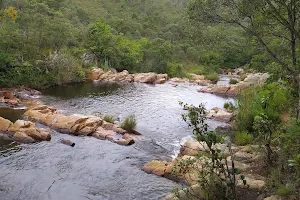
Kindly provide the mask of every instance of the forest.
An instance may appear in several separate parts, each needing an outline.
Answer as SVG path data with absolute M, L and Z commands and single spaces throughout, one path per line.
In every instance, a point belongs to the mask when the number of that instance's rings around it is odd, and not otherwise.
M 259 52 L 244 33 L 241 28 L 235 25 L 201 23 L 193 25 L 187 14 L 188 1 L 182 0 L 175 1 L 167 0 L 158 1 L 154 0 L 148 1 L 139 0 L 133 1 L 105 1 L 97 0 L 79 1 L 73 0 L 25 1 L 10 1 L 2 0 L 1 9 L 0 50 L 1 54 L 1 85 L 11 85 L 22 84 L 38 88 L 82 80 L 86 69 L 94 66 L 84 65 L 84 54 L 94 55 L 98 65 L 108 68 L 114 68 L 119 71 L 126 69 L 130 72 L 150 72 L 167 73 L 173 77 L 185 77 L 189 72 L 206 75 L 210 78 L 214 79 L 220 68 L 233 68 L 249 65 L 253 68 L 262 69 L 256 64 L 259 62 L 270 63 L 268 59 Z
M 266 73 L 271 76 L 265 83 L 244 89 L 237 95 L 236 104 L 228 103 L 223 107 L 233 114 L 232 126 L 229 135 L 238 146 L 259 146 L 259 155 L 263 155 L 260 175 L 266 176 L 264 197 L 273 195 L 274 199 L 298 200 L 300 195 L 300 0 L 109 0 L 0 0 L 0 87 L 24 86 L 36 89 L 43 89 L 55 86 L 84 81 L 91 69 L 98 68 L 119 72 L 126 70 L 131 73 L 153 72 L 179 78 L 190 78 L 191 74 L 204 75 L 206 79 L 214 83 L 218 80 L 221 73 L 232 74 L 238 67 L 249 73 Z M 184 108 L 188 112 L 182 115 L 183 119 L 193 131 L 197 141 L 206 145 L 209 149 L 204 156 L 208 157 L 209 175 L 202 173 L 199 183 L 205 199 L 245 199 L 241 195 L 242 191 L 236 188 L 236 176 L 247 186 L 245 176 L 235 169 L 232 157 L 232 170 L 223 163 L 228 159 L 213 146 L 226 141 L 217 131 L 209 131 L 206 122 L 206 112 L 204 106 L 194 107 L 186 104 Z M 186 163 L 180 163 L 185 166 L 192 164 L 190 160 Z M 113 122 L 113 117 L 109 116 L 107 120 Z M 200 161 L 202 154 L 195 157 Z M 180 192 L 176 195 L 180 200 Z M 261 195 L 258 199 L 264 199 Z

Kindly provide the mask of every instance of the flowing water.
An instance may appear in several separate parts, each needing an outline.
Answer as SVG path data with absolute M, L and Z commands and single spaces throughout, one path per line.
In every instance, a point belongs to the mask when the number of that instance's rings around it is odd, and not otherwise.
M 52 130 L 52 141 L 26 145 L 16 145 L 12 143 L 0 145 L 0 200 L 82 200 L 86 199 L 99 200 L 129 200 L 133 199 L 140 200 L 152 200 L 161 199 L 180 185 L 170 180 L 143 172 L 142 167 L 148 162 L 154 159 L 160 159 L 171 160 L 179 150 L 181 141 L 185 138 L 193 136 L 181 118 L 182 109 L 178 102 L 182 101 L 186 103 L 197 105 L 204 102 L 207 108 L 222 107 L 224 102 L 233 100 L 209 94 L 198 93 L 199 86 L 191 86 L 187 84 L 179 84 L 176 88 L 168 83 L 161 85 L 151 85 L 134 83 L 122 85 L 87 82 L 68 86 L 61 86 L 43 91 L 42 101 L 46 104 L 54 107 L 67 114 L 75 113 L 89 115 L 109 114 L 122 121 L 127 115 L 134 114 L 137 120 L 137 130 L 144 135 L 136 137 L 136 143 L 131 146 L 121 146 L 108 141 L 104 141 L 89 137 L 77 137 L 61 134 Z M 60 138 L 69 139 L 76 143 L 74 148 L 62 144 L 58 142 Z M 223 123 L 213 121 L 209 121 L 211 128 L 215 128 Z

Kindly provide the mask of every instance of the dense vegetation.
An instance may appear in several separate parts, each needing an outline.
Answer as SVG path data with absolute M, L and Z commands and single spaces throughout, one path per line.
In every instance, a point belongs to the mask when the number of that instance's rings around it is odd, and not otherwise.
M 3 0 L 0 3 L 0 86 L 26 85 L 32 87 L 39 88 L 83 80 L 87 70 L 95 66 L 107 69 L 113 68 L 119 71 L 126 69 L 131 72 L 145 72 L 152 71 L 178 77 L 188 76 L 188 73 L 204 74 L 210 79 L 215 79 L 220 68 L 235 68 L 240 66 L 270 73 L 272 77 L 266 85 L 249 89 L 239 96 L 235 121 L 235 141 L 240 145 L 259 144 L 265 153 L 269 192 L 295 199 L 300 196 L 300 105 L 299 101 L 300 97 L 300 43 L 300 0 L 256 0 L 250 1 L 216 0 L 92 0 Z M 122 125 L 127 130 L 132 131 L 136 124 L 134 117 L 128 117 Z M 212 133 L 206 131 L 200 134 L 197 121 L 193 124 L 200 136 L 199 141 L 220 142 L 215 140 L 211 141 L 204 137 Z M 201 108 L 189 110 L 195 113 L 189 117 L 197 116 L 203 112 Z M 225 108 L 235 109 L 229 103 Z M 106 121 L 113 121 L 110 116 Z M 233 78 L 230 83 L 236 83 Z M 230 193 L 225 197 L 230 199 Z M 230 182 L 231 175 L 227 174 Z M 227 188 L 220 188 L 223 192 Z
M 36 0 L 32 1 L 26 0 L 2 0 L 0 7 L 0 70 L 1 74 L 0 85 L 17 85 L 21 84 L 36 87 L 45 87 L 57 84 L 62 84 L 83 79 L 85 70 L 93 66 L 97 65 L 103 68 L 114 68 L 119 71 L 126 69 L 131 72 L 145 72 L 152 71 L 160 73 L 167 73 L 172 76 L 183 77 L 189 72 L 200 74 L 205 74 L 209 77 L 214 77 L 220 68 L 232 68 L 242 66 L 250 62 L 254 54 L 251 44 L 240 28 L 236 26 L 220 24 L 212 25 L 198 24 L 199 28 L 191 25 L 187 13 L 188 1 L 182 0 L 116 0 L 112 1 L 96 0 L 81 1 L 77 0 Z

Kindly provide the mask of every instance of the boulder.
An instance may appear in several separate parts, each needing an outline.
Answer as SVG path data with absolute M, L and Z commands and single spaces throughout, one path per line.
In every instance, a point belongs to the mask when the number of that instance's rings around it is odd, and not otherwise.
M 214 120 L 225 122 L 227 122 L 231 121 L 231 120 L 233 116 L 233 114 L 223 109 L 220 109 L 220 110 L 211 116 Z
M 87 78 L 90 80 L 98 80 L 99 78 L 104 72 L 101 68 L 93 68 L 89 74 L 88 72 Z
M 20 131 L 19 131 L 14 134 L 12 139 L 19 142 L 28 143 L 34 143 L 35 141 L 34 139 L 29 136 L 25 133 Z
M 167 168 L 170 163 L 166 161 L 162 161 L 154 160 L 150 162 L 143 167 L 143 169 L 145 172 L 154 174 L 158 176 L 164 176 L 166 174 Z
M 126 131 L 115 125 L 104 121 L 101 118 L 93 116 L 73 115 L 68 116 L 58 112 L 54 109 L 48 107 L 46 106 L 41 105 L 34 107 L 30 108 L 25 114 L 26 116 L 39 122 L 49 126 L 59 131 L 67 134 L 88 136 L 92 136 L 98 139 L 107 140 L 123 145 L 130 145 L 134 143 L 134 139 L 128 135 Z M 38 132 L 38 133 L 42 135 L 43 132 Z
M 181 78 L 173 77 L 175 78 L 171 78 L 170 81 L 177 83 L 186 82 L 190 81 L 186 78 Z
M 201 152 L 205 151 L 205 145 L 202 143 L 200 143 L 196 140 L 188 140 L 181 146 L 180 151 L 180 155 L 183 156 L 185 155 L 190 156 L 194 156 L 200 153 Z
M 179 190 L 177 194 L 170 194 L 163 199 L 165 200 L 193 200 L 206 199 L 206 197 L 205 192 L 204 192 L 199 184 L 194 184 L 196 185 L 192 185 L 191 187 L 180 190 Z
M 203 75 L 199 75 L 192 73 L 187 74 L 190 76 L 191 80 L 205 80 L 205 76 Z
M 154 83 L 157 79 L 157 74 L 153 73 L 138 73 L 140 74 L 135 74 L 134 76 L 134 80 L 135 82 L 146 83 Z
M 10 121 L 1 117 L 0 118 L 0 131 L 7 131 L 9 128 L 13 123 Z
M 273 196 L 270 196 L 266 198 L 263 199 L 265 200 L 282 200 L 282 198 L 281 197 L 276 195 L 271 195 Z

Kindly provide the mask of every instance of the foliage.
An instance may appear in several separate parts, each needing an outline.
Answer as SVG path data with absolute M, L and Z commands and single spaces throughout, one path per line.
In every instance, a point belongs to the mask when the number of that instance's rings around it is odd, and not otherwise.
M 114 121 L 113 116 L 109 115 L 105 115 L 103 118 L 103 120 L 110 123 L 114 123 Z
M 225 140 L 222 136 L 213 131 L 209 131 L 206 122 L 206 116 L 207 114 L 204 105 L 200 104 L 198 108 L 190 105 L 179 103 L 188 109 L 188 113 L 182 115 L 183 120 L 193 129 L 193 133 L 195 136 L 198 142 L 205 143 L 206 149 L 205 155 L 199 154 L 197 157 L 198 160 L 205 160 L 202 165 L 202 169 L 198 171 L 199 175 L 199 183 L 200 187 L 203 191 L 205 196 L 200 197 L 198 198 L 213 199 L 237 199 L 236 192 L 236 175 L 238 172 L 234 167 L 234 160 L 231 164 L 231 169 L 229 169 L 229 164 L 226 158 L 222 153 L 220 149 L 218 149 L 216 145 L 219 143 L 223 143 Z M 227 144 L 231 152 L 231 146 L 229 141 Z M 192 163 L 181 163 L 181 165 L 189 165 Z M 246 184 L 245 180 L 242 181 Z
M 223 107 L 227 110 L 232 112 L 233 111 L 236 109 L 235 105 L 231 102 L 227 102 L 223 104 L 225 105 Z
M 232 84 L 237 84 L 239 82 L 235 79 L 230 79 L 229 83 Z
M 236 117 L 235 123 L 236 127 L 239 131 L 247 131 L 251 133 L 255 134 L 253 130 L 253 124 L 255 116 L 258 116 L 263 113 L 264 114 L 275 124 L 280 124 L 280 116 L 286 109 L 289 105 L 290 100 L 289 99 L 290 93 L 286 90 L 284 86 L 276 83 L 271 83 L 264 86 L 259 87 L 255 87 L 247 89 L 244 93 L 239 95 L 238 100 L 238 113 Z
M 171 77 L 177 77 L 181 78 L 186 77 L 186 74 L 184 70 L 182 65 L 175 63 L 169 63 L 168 66 L 168 73 L 170 76 Z
M 247 132 L 236 132 L 235 135 L 235 140 L 238 145 L 242 145 L 242 146 L 246 145 L 251 144 L 251 141 L 252 143 L 254 139 L 252 134 L 248 134 Z
M 214 83 L 216 83 L 219 79 L 219 75 L 215 72 L 205 75 L 206 79 L 212 81 Z
M 136 119 L 134 115 L 129 115 L 131 116 L 126 117 L 120 126 L 123 129 L 127 131 L 132 133 L 136 127 L 137 121 L 136 123 Z

